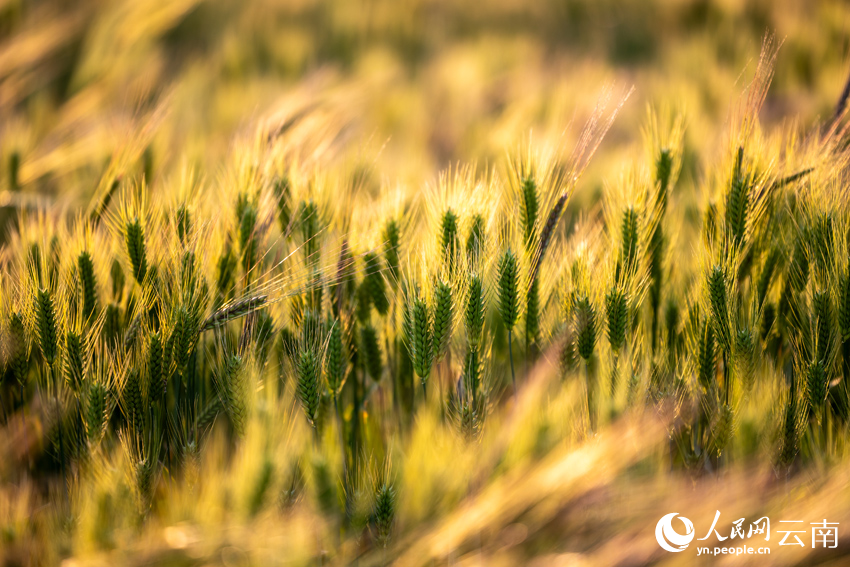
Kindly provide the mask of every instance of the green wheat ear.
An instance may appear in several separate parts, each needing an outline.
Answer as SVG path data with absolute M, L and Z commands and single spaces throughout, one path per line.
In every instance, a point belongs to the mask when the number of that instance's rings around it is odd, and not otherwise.
M 827 291 L 820 291 L 813 294 L 812 302 L 813 304 L 813 321 L 816 333 L 817 346 L 816 344 L 817 361 L 826 361 L 832 338 L 831 309 L 829 294 Z
M 191 215 L 185 204 L 181 204 L 176 212 L 175 218 L 178 237 L 181 244 L 186 245 L 191 228 Z
M 114 301 L 119 302 L 122 300 L 125 283 L 125 279 L 123 270 L 121 264 L 116 257 L 111 264 L 110 273 L 110 278 L 112 285 L 112 296 Z
M 533 282 L 537 279 L 542 262 L 551 243 L 554 232 L 562 216 L 563 211 L 570 196 L 570 192 L 566 191 L 560 196 L 552 207 L 540 231 L 540 235 L 537 248 L 532 255 L 532 262 L 529 281 Z
M 319 215 L 318 206 L 311 200 L 302 203 L 300 209 L 299 221 L 302 239 L 304 243 L 304 248 L 305 258 L 310 265 L 315 264 L 318 260 L 319 243 L 318 239 Z
M 519 298 L 518 294 L 519 280 L 519 267 L 516 255 L 509 248 L 503 255 L 499 262 L 498 271 L 498 306 L 500 315 L 507 330 L 511 331 L 516 324 L 519 316 Z
M 790 282 L 794 290 L 798 292 L 802 290 L 808 282 L 810 265 L 805 242 L 808 234 L 798 234 L 795 239 L 794 248 L 789 269 Z
M 97 293 L 96 280 L 93 263 L 89 252 L 82 252 L 78 258 L 77 265 L 79 273 L 83 299 L 82 312 L 84 320 L 89 320 L 96 309 L 97 299 Z
M 275 326 L 274 318 L 269 314 L 267 310 L 263 310 L 255 313 L 255 318 L 252 323 L 245 322 L 247 326 L 253 326 L 253 330 L 250 334 L 254 343 L 254 348 L 257 354 L 257 358 L 262 364 L 266 361 L 273 339 L 275 332 L 274 328 Z
M 224 326 L 229 321 L 236 320 L 256 311 L 265 304 L 268 298 L 266 295 L 259 295 L 246 298 L 219 309 L 213 313 L 200 324 L 200 332 L 211 330 Z
M 221 409 L 222 409 L 221 400 L 218 396 L 214 396 L 207 404 L 199 414 L 195 422 L 198 429 L 202 431 L 211 425 L 217 417 Z
M 818 215 L 813 224 L 812 235 L 812 246 L 816 264 L 822 274 L 826 273 L 829 266 L 833 266 L 834 247 L 833 214 L 825 212 Z
M 481 256 L 485 235 L 485 222 L 483 216 L 476 214 L 472 218 L 472 222 L 466 243 L 466 252 L 469 260 L 473 261 Z
M 451 337 L 454 307 L 451 287 L 448 283 L 441 280 L 437 280 L 434 287 L 434 309 L 433 336 L 434 354 L 436 359 L 441 359 L 446 353 L 448 349 Z
M 536 343 L 539 336 L 540 328 L 540 301 L 539 278 L 535 278 L 529 287 L 526 297 L 526 307 L 525 320 L 526 326 L 525 330 L 527 351 L 532 344 Z
M 278 497 L 279 506 L 284 510 L 291 508 L 298 500 L 301 494 L 304 483 L 304 474 L 300 463 L 298 459 L 294 459 L 289 465 L 287 473 Z
M 53 299 L 49 291 L 43 289 L 39 289 L 36 296 L 35 305 L 37 329 L 39 344 L 43 358 L 48 365 L 52 367 L 56 357 L 58 348 L 58 339 L 56 322 Z
M 376 330 L 371 324 L 366 324 L 361 327 L 360 342 L 360 350 L 359 352 L 362 356 L 363 364 L 370 377 L 376 382 L 380 381 L 382 370 L 382 355 Z
M 508 333 L 508 346 L 512 383 L 516 392 L 516 382 L 512 351 L 512 341 L 513 329 L 516 324 L 519 314 L 519 299 L 518 295 L 519 279 L 519 271 L 518 260 L 509 248 L 500 259 L 498 270 L 498 306 L 500 315 Z
M 709 202 L 703 216 L 703 237 L 706 242 L 712 242 L 716 240 L 717 234 L 717 215 L 718 217 L 717 204 L 714 202 Z
M 183 254 L 181 260 L 180 275 L 180 279 L 185 289 L 194 289 L 197 283 L 196 262 L 196 256 L 194 252 L 190 250 L 186 250 Z
M 480 435 L 482 428 L 485 415 L 481 402 L 477 402 L 468 396 L 464 396 L 460 402 L 459 412 L 459 427 L 464 439 L 468 442 L 473 440 Z
M 373 253 L 367 253 L 364 257 L 366 272 L 363 283 L 369 296 L 370 301 L 375 307 L 379 314 L 384 315 L 388 312 L 389 306 L 389 301 L 387 297 L 385 283 L 382 273 L 381 263 L 378 257 Z
M 148 456 L 144 458 L 140 458 L 133 463 L 133 472 L 135 484 L 137 503 L 140 513 L 149 509 L 152 497 L 156 464 L 152 456 Z
M 128 416 L 128 420 L 133 424 L 137 432 L 143 431 L 146 415 L 141 382 L 138 369 L 132 369 L 128 375 L 126 383 L 124 387 L 124 399 Z
M 126 228 L 125 237 L 127 249 L 133 271 L 133 276 L 139 284 L 142 284 L 147 271 L 147 263 L 144 232 L 139 219 L 135 218 L 134 220 L 127 223 Z
M 236 222 L 240 222 L 244 213 L 246 208 L 249 204 L 248 195 L 244 192 L 239 192 L 237 195 L 236 201 L 234 209 Z
M 807 392 L 809 404 L 811 411 L 817 415 L 820 415 L 826 399 L 827 393 L 828 376 L 822 361 L 818 360 L 808 365 L 807 372 Z
M 142 316 L 141 312 L 132 319 L 125 332 L 123 342 L 126 350 L 130 350 L 138 337 L 141 330 Z
M 396 279 L 400 274 L 400 261 L 399 257 L 400 243 L 400 229 L 396 220 L 392 219 L 387 222 L 384 228 L 383 234 L 384 244 L 384 255 L 390 278 L 391 285 L 395 285 Z
M 613 286 L 606 295 L 605 299 L 607 322 L 608 320 L 607 333 L 611 349 L 616 352 L 621 348 L 625 341 L 628 318 L 628 312 L 627 299 L 625 294 L 619 287 Z
M 667 346 L 671 360 L 675 360 L 678 346 L 679 321 L 680 317 L 679 306 L 674 298 L 668 298 L 665 308 L 665 322 L 667 337 Z
M 229 297 L 234 281 L 234 277 L 237 261 L 233 253 L 229 237 L 221 254 L 218 260 L 216 267 L 216 287 L 220 302 Z
M 650 284 L 649 291 L 652 320 L 651 334 L 653 347 L 653 351 L 657 340 L 657 333 L 659 321 L 659 310 L 661 305 L 661 301 L 663 270 L 663 258 L 665 247 L 665 239 L 663 231 L 660 226 L 656 226 L 652 232 L 649 244 L 650 268 Z
M 102 330 L 102 337 L 111 348 L 116 345 L 121 332 L 120 317 L 119 307 L 111 302 L 106 308 Z
M 468 342 L 471 347 L 477 349 L 481 343 L 483 332 L 485 309 L 483 283 L 481 278 L 475 274 L 469 275 L 467 286 L 467 299 L 464 315 L 464 319 Z
M 49 245 L 48 268 L 48 275 L 49 281 L 56 281 L 56 275 L 61 259 L 61 247 L 58 235 L 54 234 L 51 238 Z
M 86 356 L 84 339 L 72 331 L 68 331 L 66 335 L 65 364 L 65 380 L 69 387 L 75 392 L 79 392 L 81 387 L 84 374 L 84 361 Z
M 529 250 L 533 247 L 533 242 L 539 209 L 538 190 L 537 184 L 535 180 L 531 175 L 522 179 L 521 184 L 521 221 L 524 233 L 524 238 L 526 245 Z
M 220 371 L 219 380 L 224 408 L 236 432 L 240 436 L 244 434 L 248 417 L 246 384 L 242 359 L 239 355 L 233 354 L 225 357 L 223 366 Z
M 739 329 L 736 335 L 735 354 L 737 375 L 741 377 L 742 381 L 748 389 L 752 385 L 754 374 L 756 355 L 756 340 L 753 332 L 749 329 Z
M 298 340 L 295 333 L 291 329 L 284 325 L 279 331 L 280 339 L 280 345 L 283 350 L 281 354 L 288 358 L 291 357 L 294 359 L 293 354 L 298 350 Z
M 655 162 L 655 182 L 657 189 L 656 199 L 659 207 L 659 216 L 657 224 L 652 229 L 649 242 L 650 270 L 650 282 L 649 293 L 652 318 L 651 329 L 651 342 L 654 353 L 658 337 L 659 311 L 661 304 L 663 269 L 663 262 L 665 247 L 665 237 L 662 223 L 667 207 L 670 179 L 672 174 L 673 160 L 672 153 L 669 148 L 662 148 L 659 152 Z
M 699 349 L 699 382 L 706 390 L 710 389 L 715 380 L 716 354 L 714 327 L 710 322 L 706 321 L 700 334 Z
M 242 208 L 242 213 L 239 219 L 239 241 L 241 253 L 242 268 L 245 273 L 249 272 L 256 262 L 257 246 L 255 234 L 257 218 L 257 210 L 249 203 L 246 201 Z
M 296 367 L 298 380 L 297 389 L 297 394 L 309 423 L 315 428 L 318 415 L 319 405 L 319 398 L 320 362 L 318 354 L 312 345 L 304 345 L 299 354 Z
M 440 245 L 444 261 L 451 271 L 453 270 L 457 253 L 458 242 L 458 217 L 450 207 L 443 213 L 440 224 Z
M 97 443 L 105 432 L 107 420 L 107 391 L 105 387 L 99 383 L 94 382 L 89 386 L 86 402 L 85 422 L 87 435 L 90 442 Z
M 37 278 L 38 285 L 43 285 L 41 246 L 36 242 L 31 244 L 28 252 L 27 263 L 30 273 L 35 274 Z
M 104 213 L 109 206 L 113 197 L 120 185 L 120 179 L 114 179 L 110 184 L 109 188 L 104 192 L 95 208 L 91 212 L 89 219 L 90 223 L 94 226 L 98 226 Z
M 673 158 L 670 148 L 662 148 L 659 152 L 655 165 L 656 181 L 658 188 L 658 201 L 663 213 L 666 210 L 670 180 L 672 172 Z
M 743 148 L 739 148 L 736 158 L 735 168 L 726 201 L 726 227 L 731 240 L 736 245 L 740 245 L 745 235 L 749 204 L 749 180 L 742 175 Z
M 477 401 L 480 388 L 481 370 L 480 358 L 478 349 L 470 347 L 467 351 L 464 363 L 464 379 L 466 388 L 471 392 L 473 401 Z
M 278 212 L 278 218 L 281 230 L 284 235 L 287 235 L 291 221 L 291 207 L 290 203 L 291 185 L 289 177 L 285 175 L 276 179 L 273 184 L 273 190 L 276 201 Z
M 323 332 L 321 319 L 322 305 L 323 287 L 320 280 L 320 276 L 317 271 L 313 277 L 313 282 L 311 282 L 310 290 L 307 294 L 308 305 L 304 315 L 305 327 L 307 329 L 306 322 L 309 321 L 310 325 L 314 332 L 314 335 L 318 341 Z
M 576 345 L 579 355 L 586 361 L 590 360 L 593 355 L 596 342 L 596 310 L 590 300 L 586 295 L 577 300 L 574 310 L 576 335 Z
M 329 389 L 334 397 L 339 397 L 344 381 L 347 363 L 347 357 L 345 356 L 343 339 L 341 325 L 338 320 L 330 320 L 328 323 L 329 330 L 328 341 L 325 358 L 325 373 Z
M 850 340 L 850 264 L 847 269 L 839 278 L 839 295 L 838 318 L 839 326 L 843 341 Z
M 633 207 L 629 207 L 624 211 L 621 226 L 621 241 L 622 245 L 621 258 L 621 262 L 623 266 L 623 275 L 631 273 L 635 268 L 638 249 L 638 213 Z
M 375 488 L 375 495 L 374 514 L 376 529 L 376 540 L 380 546 L 386 547 L 390 537 L 395 514 L 396 502 L 396 495 L 393 486 L 382 480 Z
M 174 316 L 174 324 L 166 348 L 172 354 L 177 370 L 183 370 L 188 362 L 189 352 L 190 330 L 185 327 L 190 326 L 189 315 L 185 307 L 181 306 L 176 312 Z
M 372 300 L 368 278 L 364 278 L 364 280 L 357 286 L 355 298 L 355 314 L 356 318 L 360 323 L 364 323 L 368 322 L 371 312 Z
M 713 443 L 713 447 L 717 456 L 720 456 L 731 440 L 734 428 L 734 410 L 729 404 L 724 404 L 719 407 L 716 422 L 712 431 Z
M 434 346 L 430 314 L 426 303 L 421 297 L 414 297 L 406 315 L 409 320 L 405 323 L 405 328 L 408 334 L 407 340 L 414 369 L 423 384 L 427 382 L 434 356 Z
M 799 415 L 797 403 L 796 386 L 796 379 L 792 378 L 789 393 L 788 399 L 785 405 L 782 426 L 782 434 L 780 452 L 778 458 L 779 464 L 789 466 L 795 458 L 798 450 L 799 432 Z
M 10 315 L 9 324 L 9 356 L 8 363 L 14 377 L 21 387 L 25 386 L 28 367 L 28 355 L 23 317 L 20 313 L 14 312 Z
M 356 292 L 355 263 L 347 240 L 343 240 L 340 247 L 340 252 L 336 268 L 336 277 L 332 279 L 329 289 L 334 315 L 339 317 Z
M 731 352 L 731 338 L 727 297 L 726 280 L 723 270 L 719 265 L 715 265 L 711 271 L 708 278 L 709 297 L 715 324 L 717 337 L 719 338 L 723 350 L 727 353 Z

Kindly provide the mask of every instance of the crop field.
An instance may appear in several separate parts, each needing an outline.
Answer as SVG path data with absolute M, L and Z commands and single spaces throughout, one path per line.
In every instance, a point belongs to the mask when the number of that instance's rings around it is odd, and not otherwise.
M 484 0 L 0 0 L 0 566 L 419 566 L 846 565 L 850 554 L 850 310 L 850 7 L 837 0 Z

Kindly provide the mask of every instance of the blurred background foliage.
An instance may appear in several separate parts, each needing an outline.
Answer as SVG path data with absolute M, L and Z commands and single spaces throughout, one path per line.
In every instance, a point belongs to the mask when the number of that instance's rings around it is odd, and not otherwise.
M 261 0 L 82 2 L 6 0 L 0 13 L 0 150 L 5 168 L 11 151 L 21 153 L 20 184 L 41 195 L 76 206 L 87 202 L 123 134 L 154 108 L 166 108 L 170 115 L 150 137 L 157 172 L 172 170 L 171 160 L 189 159 L 207 175 L 215 175 L 235 132 L 274 110 L 322 107 L 345 124 L 338 134 L 351 142 L 343 150 L 395 182 L 421 184 L 455 161 L 491 164 L 531 132 L 537 142 L 559 141 L 569 123 L 583 124 L 605 84 L 637 89 L 606 141 L 606 159 L 595 161 L 585 181 L 592 187 L 637 140 L 647 104 L 685 109 L 687 117 L 685 176 L 692 175 L 699 166 L 695 157 L 716 147 L 730 105 L 753 71 L 761 39 L 769 31 L 784 41 L 762 119 L 772 125 L 793 117 L 804 125 L 830 114 L 846 75 L 848 12 L 841 1 L 767 0 L 569 0 L 464 2 L 455 0 L 301 0 L 278 2 Z M 73 179 L 81 190 L 70 194 L 56 189 Z

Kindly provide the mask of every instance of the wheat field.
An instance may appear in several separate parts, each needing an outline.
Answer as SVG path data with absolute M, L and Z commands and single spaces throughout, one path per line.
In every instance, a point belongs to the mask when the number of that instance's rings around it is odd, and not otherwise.
M 486 0 L 220 0 L 0 1 L 0 564 L 7 566 L 399 565 L 408 566 L 844 565 L 850 521 L 850 135 L 846 113 L 850 11 L 843 2 L 694 0 Z M 789 521 L 801 522 L 800 546 L 781 543 Z M 834 541 L 816 541 L 815 521 L 838 526 Z M 663 518 L 675 512 L 688 521 L 663 532 Z M 741 545 L 770 550 L 764 554 L 720 550 Z M 769 517 L 768 538 L 751 527 Z

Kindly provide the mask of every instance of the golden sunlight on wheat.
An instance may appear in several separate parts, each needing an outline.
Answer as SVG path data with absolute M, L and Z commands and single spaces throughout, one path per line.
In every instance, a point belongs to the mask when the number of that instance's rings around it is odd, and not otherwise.
M 379 566 L 844 565 L 848 554 L 850 402 L 850 219 L 847 100 L 848 9 L 843 2 L 683 0 L 298 0 L 64 1 L 0 0 L 0 566 L 366 565 Z

